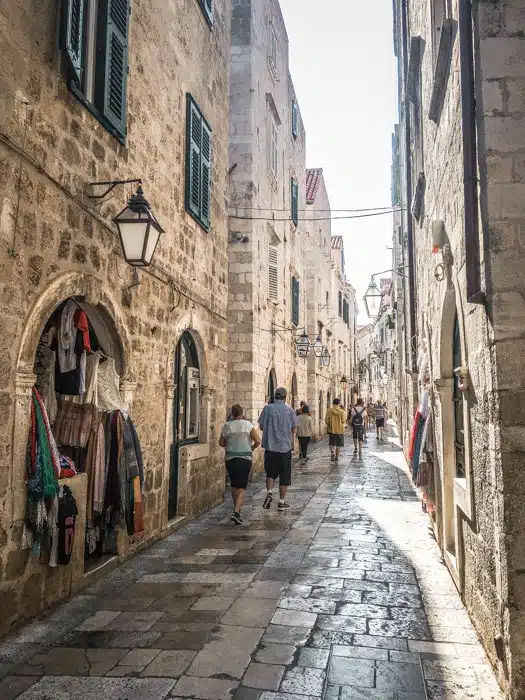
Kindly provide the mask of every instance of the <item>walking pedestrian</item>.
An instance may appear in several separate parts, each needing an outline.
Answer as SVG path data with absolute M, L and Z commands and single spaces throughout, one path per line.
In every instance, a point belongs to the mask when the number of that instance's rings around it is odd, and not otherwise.
M 303 401 L 300 401 L 300 403 L 299 407 L 296 411 L 296 414 L 298 418 L 302 413 L 303 411 L 303 407 L 307 404 Z
M 340 450 L 344 445 L 344 430 L 346 414 L 343 408 L 341 407 L 339 398 L 335 398 L 332 405 L 326 413 L 325 422 L 329 436 L 329 443 L 332 462 L 339 462 Z
M 376 437 L 379 441 L 383 441 L 383 437 L 385 422 L 385 416 L 386 410 L 380 401 L 378 400 L 374 407 L 376 428 Z
M 302 411 L 298 418 L 298 423 L 297 434 L 300 446 L 301 464 L 305 465 L 308 460 L 308 448 L 312 435 L 312 419 L 310 415 L 310 411 L 309 406 L 305 404 L 302 408 Z
M 364 432 L 366 415 L 366 411 L 363 399 L 359 398 L 356 403 L 356 406 L 352 409 L 351 421 L 352 433 L 354 445 L 354 454 L 358 452 L 360 456 L 362 453 L 362 446 L 364 439 Z
M 279 479 L 279 494 L 278 511 L 288 510 L 290 506 L 285 500 L 287 489 L 291 484 L 292 447 L 298 424 L 298 419 L 294 410 L 285 403 L 287 393 L 285 388 L 280 387 L 275 392 L 275 403 L 264 406 L 258 421 L 262 434 L 262 445 L 265 450 L 264 461 L 267 492 L 263 504 L 263 508 L 270 509 L 273 498 L 273 488 L 276 480 Z
M 231 419 L 223 426 L 219 442 L 220 446 L 225 448 L 225 465 L 230 479 L 232 500 L 234 505 L 234 511 L 230 519 L 237 524 L 242 524 L 241 510 L 244 503 L 247 486 L 252 466 L 252 453 L 260 446 L 261 442 L 257 431 L 251 422 L 244 419 L 244 408 L 236 403 L 231 409 Z

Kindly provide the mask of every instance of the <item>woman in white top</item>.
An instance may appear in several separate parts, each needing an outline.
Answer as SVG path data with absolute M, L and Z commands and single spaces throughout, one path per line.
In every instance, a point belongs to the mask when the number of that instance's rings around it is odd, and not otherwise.
M 241 509 L 243 505 L 252 464 L 252 453 L 261 443 L 257 430 L 250 422 L 243 418 L 244 408 L 238 404 L 232 407 L 231 418 L 223 427 L 219 443 L 226 450 L 225 459 L 226 469 L 230 479 L 232 498 L 234 505 L 234 511 L 230 519 L 237 524 L 242 524 Z

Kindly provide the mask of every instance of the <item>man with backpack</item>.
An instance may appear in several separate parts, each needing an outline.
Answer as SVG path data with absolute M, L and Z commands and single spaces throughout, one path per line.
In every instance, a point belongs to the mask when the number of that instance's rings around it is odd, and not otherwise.
M 355 406 L 352 410 L 350 421 L 354 444 L 354 454 L 358 452 L 362 455 L 362 448 L 364 437 L 366 410 L 364 405 L 363 398 L 358 398 Z

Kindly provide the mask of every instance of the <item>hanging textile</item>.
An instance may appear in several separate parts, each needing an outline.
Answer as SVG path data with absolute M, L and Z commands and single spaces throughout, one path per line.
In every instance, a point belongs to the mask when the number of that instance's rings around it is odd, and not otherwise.
M 58 329 L 58 360 L 60 373 L 68 373 L 76 369 L 77 365 L 77 359 L 75 351 L 75 347 L 77 335 L 77 330 L 74 321 L 75 312 L 77 307 L 74 301 L 68 299 L 62 312 L 60 322 Z
M 48 551 L 51 546 L 51 540 L 56 540 L 56 518 L 57 506 L 58 478 L 60 471 L 60 459 L 57 447 L 50 426 L 46 410 L 41 397 L 37 389 L 33 388 L 32 395 L 29 433 L 26 460 L 27 486 L 27 501 L 24 521 L 23 548 L 31 547 L 35 556 L 39 556 L 44 551 Z M 50 558 L 50 564 L 54 566 L 54 560 Z
M 419 468 L 419 461 L 422 443 L 423 432 L 424 430 L 426 419 L 419 415 L 419 416 L 416 428 L 414 443 L 414 448 L 411 463 L 412 471 L 412 475 L 415 482 Z
M 74 447 L 86 447 L 90 434 L 93 425 L 97 425 L 100 421 L 100 413 L 94 405 L 90 404 L 81 404 L 68 401 L 61 396 L 58 401 L 58 410 L 54 428 L 55 437 L 59 444 Z
M 56 354 L 46 343 L 40 342 L 37 348 L 35 363 L 35 369 L 37 376 L 36 387 L 42 398 L 50 423 L 54 423 L 57 411 L 57 404 L 55 388 L 55 372 Z
M 120 411 L 127 415 L 128 409 L 121 397 L 119 388 L 120 378 L 115 367 L 115 362 L 113 358 L 107 358 L 104 362 L 99 364 L 98 368 L 97 385 L 97 398 L 99 408 L 104 411 Z
M 60 487 L 60 493 L 58 501 L 57 526 L 57 560 L 59 565 L 67 565 L 70 563 L 73 547 L 75 532 L 76 519 L 78 512 L 75 499 L 69 487 L 65 485 Z

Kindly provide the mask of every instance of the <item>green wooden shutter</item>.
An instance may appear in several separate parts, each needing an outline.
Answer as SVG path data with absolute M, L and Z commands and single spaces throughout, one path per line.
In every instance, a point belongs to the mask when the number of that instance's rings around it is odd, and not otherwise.
M 202 137 L 202 118 L 192 99 L 188 95 L 187 102 L 187 146 L 186 169 L 186 200 L 189 211 L 197 217 L 200 217 L 201 209 L 201 159 Z
M 202 118 L 202 137 L 201 160 L 201 210 L 200 215 L 201 221 L 205 228 L 209 228 L 211 219 L 211 132 L 205 123 Z
M 342 316 L 343 314 L 343 307 L 342 294 L 339 290 L 338 295 L 338 312 L 339 316 Z
M 297 138 L 298 132 L 298 108 L 297 103 L 294 99 L 292 102 L 292 135 L 294 139 Z
M 81 83 L 83 70 L 83 33 L 85 10 L 85 0 L 64 0 L 63 6 L 62 27 L 62 46 L 67 59 L 72 77 L 79 84 Z
M 292 321 L 292 325 L 298 326 L 300 318 L 300 291 L 299 280 L 292 276 L 291 283 L 291 293 Z
M 291 217 L 294 224 L 296 227 L 298 224 L 298 184 L 293 178 L 291 181 Z
M 210 23 L 210 24 L 213 23 L 213 0 L 201 0 L 201 3 L 206 17 Z
M 121 135 L 126 135 L 126 94 L 128 63 L 128 36 L 129 0 L 102 0 L 101 5 L 101 15 L 105 30 L 105 52 L 103 98 L 103 114 Z

